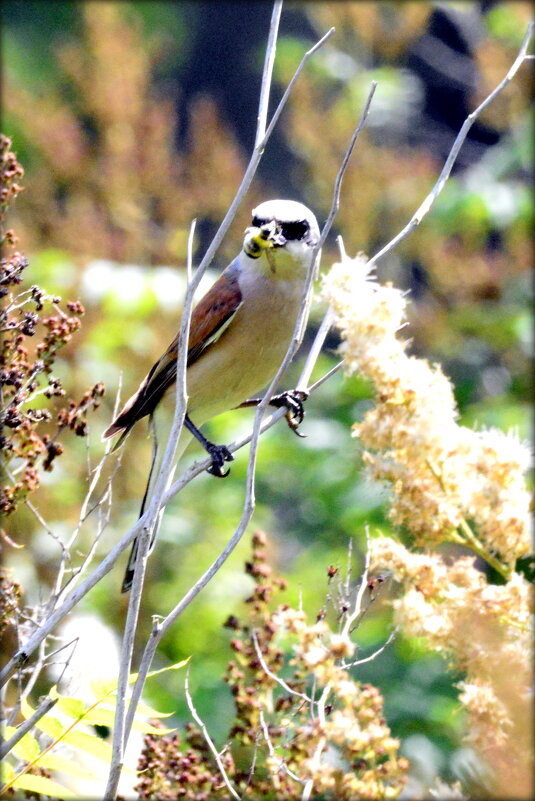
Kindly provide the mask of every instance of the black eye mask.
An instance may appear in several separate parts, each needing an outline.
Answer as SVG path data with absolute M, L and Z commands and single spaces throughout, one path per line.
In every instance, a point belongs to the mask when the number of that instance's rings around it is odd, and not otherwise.
M 295 241 L 303 239 L 309 230 L 310 227 L 307 221 L 294 221 L 290 222 L 280 223 L 278 225 L 280 232 L 286 241 Z M 261 227 L 267 222 L 258 217 L 254 217 L 251 224 L 256 227 Z

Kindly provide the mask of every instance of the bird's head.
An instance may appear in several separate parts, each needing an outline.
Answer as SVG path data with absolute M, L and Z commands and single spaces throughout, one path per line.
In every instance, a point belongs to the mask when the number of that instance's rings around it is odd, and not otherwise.
M 273 269 L 275 262 L 290 260 L 300 262 L 303 266 L 308 267 L 312 253 L 319 240 L 320 234 L 316 217 L 306 206 L 296 201 L 277 199 L 263 202 L 253 210 L 252 225 L 245 230 L 243 249 L 247 256 L 256 260 L 264 254 Z

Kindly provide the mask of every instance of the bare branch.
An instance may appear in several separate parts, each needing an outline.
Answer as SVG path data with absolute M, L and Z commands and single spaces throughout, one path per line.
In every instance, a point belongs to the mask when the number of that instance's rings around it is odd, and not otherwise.
M 320 698 L 317 704 L 319 721 L 322 729 L 324 728 L 326 722 L 325 717 L 325 704 L 331 688 L 328 684 L 324 689 Z M 312 759 L 312 763 L 313 769 L 319 766 L 321 755 L 326 743 L 326 737 L 322 736 L 319 740 Z M 304 786 L 302 797 L 302 801 L 309 801 L 313 788 L 313 779 L 309 779 Z
M 271 758 L 278 761 L 278 769 L 282 771 L 295 781 L 303 785 L 307 782 L 298 776 L 285 765 L 284 760 L 276 755 L 274 749 L 273 745 L 269 736 L 269 731 L 263 715 L 263 710 L 260 710 L 260 723 L 266 744 Z
M 353 612 L 347 616 L 342 632 L 342 637 L 348 637 L 354 624 L 361 618 L 365 610 L 362 610 L 362 604 L 363 598 L 368 582 L 368 575 L 371 561 L 370 540 L 368 525 L 365 527 L 366 543 L 366 548 L 365 563 L 355 601 Z
M 211 751 L 227 788 L 233 797 L 239 801 L 241 797 L 232 785 L 229 779 L 219 753 L 216 748 L 210 736 L 204 723 L 198 714 L 194 706 L 189 689 L 189 667 L 185 679 L 185 695 L 189 709 L 194 719 L 200 727 L 207 744 Z
M 127 701 L 126 699 L 134 645 L 146 567 L 152 536 L 156 532 L 163 494 L 167 488 L 174 472 L 173 463 L 181 432 L 187 407 L 186 374 L 189 334 L 194 295 L 205 270 L 201 265 L 187 286 L 180 329 L 177 357 L 175 410 L 172 426 L 153 492 L 149 500 L 147 518 L 138 541 L 138 547 L 121 650 L 112 746 L 112 757 L 105 797 L 111 801 L 115 798 L 129 732 L 126 728 Z M 190 276 L 192 269 L 192 246 L 195 220 L 190 228 L 187 270 Z
M 306 358 L 296 389 L 309 392 L 308 386 L 312 372 L 324 345 L 325 340 L 334 321 L 334 313 L 330 307 L 326 313 L 318 330 L 315 338 Z
M 367 118 L 373 97 L 378 84 L 374 80 L 370 86 L 367 98 L 359 120 L 350 140 L 335 180 L 330 211 L 321 233 L 320 239 L 315 252 L 319 253 L 330 231 L 339 208 L 341 188 L 344 175 L 358 138 Z M 308 383 L 312 371 L 334 319 L 334 315 L 331 309 L 328 309 L 308 356 L 296 389 L 304 389 Z
M 265 673 L 276 682 L 289 694 L 300 698 L 304 700 L 309 704 L 313 703 L 313 700 L 305 694 L 294 690 L 281 678 L 272 672 L 262 656 L 256 633 L 253 629 L 252 633 L 252 637 L 258 659 Z
M 406 226 L 386 245 L 374 256 L 369 260 L 368 265 L 374 264 L 385 255 L 392 250 L 416 228 L 429 211 L 436 199 L 443 189 L 450 175 L 451 170 L 464 143 L 470 129 L 475 121 L 481 114 L 509 84 L 527 57 L 526 53 L 532 36 L 535 24 L 532 20 L 528 26 L 519 51 L 517 57 L 504 78 L 498 85 L 472 113 L 465 120 L 453 144 L 439 177 L 432 190 L 425 199 Z
M 352 135 L 336 177 L 334 187 L 331 208 L 326 222 L 322 230 L 319 246 L 317 247 L 322 247 L 329 233 L 339 208 L 341 188 L 344 175 L 348 165 L 359 135 L 363 128 L 367 118 L 371 104 L 377 85 L 377 81 L 372 81 L 362 113 L 355 129 Z
M 225 235 L 232 221 L 252 182 L 266 145 L 277 122 L 286 104 L 295 83 L 310 58 L 317 50 L 321 48 L 334 32 L 332 27 L 316 44 L 305 53 L 286 89 L 275 111 L 262 140 L 255 146 L 239 188 L 222 222 L 202 260 L 199 267 L 205 269 L 211 262 Z M 269 72 L 269 62 L 271 55 L 267 49 L 264 65 L 264 73 Z M 269 42 L 272 37 L 267 37 Z M 275 18 L 272 17 L 272 25 Z
M 342 669 L 346 669 L 372 661 L 381 653 L 385 650 L 388 645 L 394 640 L 398 632 L 399 627 L 395 627 L 392 631 L 387 639 L 383 645 L 373 653 L 369 656 L 346 664 L 341 664 Z
M 273 8 L 269 33 L 266 49 L 266 60 L 262 76 L 256 134 L 255 139 L 255 148 L 259 146 L 265 136 L 270 92 L 273 69 L 275 59 L 278 31 L 282 9 L 282 0 L 275 0 Z
M 27 734 L 40 719 L 49 712 L 52 707 L 58 702 L 58 698 L 53 699 L 48 696 L 44 699 L 31 716 L 20 725 L 10 739 L 3 743 L 0 747 L 0 759 L 2 759 L 12 750 L 25 734 Z

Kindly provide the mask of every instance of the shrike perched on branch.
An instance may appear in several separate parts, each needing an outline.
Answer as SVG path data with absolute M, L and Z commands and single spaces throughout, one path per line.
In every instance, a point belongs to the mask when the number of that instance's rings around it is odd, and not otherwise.
M 242 250 L 198 304 L 192 314 L 188 347 L 186 382 L 188 401 L 184 425 L 189 433 L 181 436 L 177 454 L 182 454 L 194 435 L 212 458 L 211 474 L 225 476 L 224 464 L 234 458 L 225 446 L 214 445 L 204 437 L 198 427 L 213 417 L 232 408 L 258 404 L 258 399 L 247 400 L 273 378 L 289 347 L 303 295 L 305 279 L 320 235 L 316 217 L 307 207 L 296 201 L 278 199 L 264 202 L 253 210 L 252 224 L 245 232 Z M 178 339 L 177 335 L 104 434 L 105 439 L 123 431 L 119 445 L 138 420 L 153 413 L 167 391 L 176 382 Z M 287 421 L 295 430 L 303 418 L 303 393 L 288 392 L 271 398 L 271 405 L 287 407 Z M 135 540 L 122 587 L 124 593 L 131 587 L 136 555 Z M 150 493 L 150 477 L 141 510 L 142 515 Z M 155 473 L 153 460 L 151 476 Z

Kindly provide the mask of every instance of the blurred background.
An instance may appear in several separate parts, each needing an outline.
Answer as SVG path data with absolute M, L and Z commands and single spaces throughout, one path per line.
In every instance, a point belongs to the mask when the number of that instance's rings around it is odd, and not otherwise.
M 183 297 L 187 235 L 192 218 L 197 218 L 194 260 L 198 263 L 238 187 L 254 138 L 261 71 L 272 6 L 267 2 L 4 2 L 2 6 L 3 128 L 27 174 L 10 220 L 30 261 L 29 281 L 87 307 L 82 328 L 55 364 L 69 395 L 78 400 L 87 386 L 102 380 L 108 389 L 104 404 L 92 417 L 88 442 L 65 435 L 66 451 L 33 497 L 50 530 L 65 538 L 76 524 L 89 470 L 102 456 L 101 433 L 110 421 L 120 381 L 123 399 L 129 396 L 175 333 Z M 336 258 L 335 236 L 342 233 L 348 253 L 375 253 L 405 225 L 433 185 L 463 120 L 506 74 L 518 51 L 532 8 L 525 2 L 300 2 L 283 9 L 271 105 L 273 109 L 305 51 L 333 24 L 337 33 L 306 67 L 268 146 L 256 178 L 205 281 L 204 289 L 237 252 L 254 204 L 270 197 L 291 197 L 310 205 L 322 224 L 330 207 L 334 178 L 373 79 L 379 81 L 368 123 L 345 175 L 340 212 L 322 258 L 323 270 Z M 532 134 L 530 69 L 526 66 L 473 126 L 446 189 L 421 227 L 378 265 L 377 275 L 410 291 L 410 325 L 404 332 L 414 353 L 440 363 L 454 383 L 462 422 L 471 426 L 497 426 L 529 438 L 532 226 Z M 328 565 L 346 566 L 348 543 L 352 538 L 355 576 L 361 564 L 365 526 L 388 533 L 387 492 L 364 476 L 358 440 L 351 439 L 351 427 L 374 401 L 366 381 L 336 375 L 308 401 L 302 441 L 281 424 L 262 439 L 257 480 L 257 507 L 251 531 L 261 527 L 270 535 L 272 568 L 290 581 L 285 601 L 300 602 L 313 619 L 326 600 Z M 455 674 L 420 642 L 400 638 L 373 662 L 355 670 L 355 678 L 376 683 L 384 695 L 386 717 L 418 777 L 466 778 L 472 769 L 472 756 L 463 743 L 464 721 L 456 709 Z M 241 513 L 247 452 L 241 452 L 224 482 L 203 474 L 168 509 L 148 570 L 140 628 L 140 648 L 151 628 L 151 614 L 168 612 L 211 562 L 232 533 Z M 192 655 L 191 682 L 196 705 L 216 742 L 223 742 L 232 714 L 231 695 L 221 676 L 229 658 L 230 632 L 221 626 L 229 614 L 238 614 L 253 584 L 242 568 L 251 550 L 249 535 L 162 643 L 155 668 Z M 150 461 L 150 444 L 143 423 L 129 436 L 114 481 L 114 514 L 95 554 L 102 557 L 135 520 Z M 30 513 L 22 508 L 8 526 L 9 535 L 27 548 L 7 555 L 32 602 L 44 597 L 55 576 L 59 547 Z M 86 597 L 82 608 L 120 633 L 128 598 L 119 595 L 122 563 Z M 148 700 L 178 723 L 189 720 L 180 673 L 156 677 L 148 686 Z M 379 598 L 356 634 L 363 657 L 384 641 L 390 629 L 389 605 Z M 209 425 L 209 438 L 224 443 L 249 430 L 253 414 L 248 410 L 226 414 Z M 316 368 L 316 378 L 334 364 L 337 341 L 334 334 Z M 87 551 L 97 524 L 89 517 L 77 549 Z M 317 303 L 304 347 L 312 338 L 323 311 Z M 299 371 L 299 359 L 283 382 L 290 387 Z

